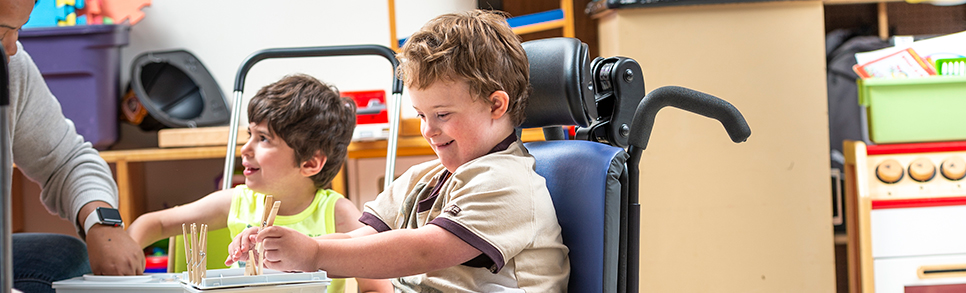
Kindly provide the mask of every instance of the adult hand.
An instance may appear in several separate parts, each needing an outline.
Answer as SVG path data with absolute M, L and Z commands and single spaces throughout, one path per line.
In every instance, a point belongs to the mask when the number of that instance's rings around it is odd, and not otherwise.
M 289 228 L 276 226 L 271 226 L 260 231 L 254 239 L 255 242 L 261 242 L 264 249 L 265 267 L 283 271 L 298 271 L 313 272 L 319 270 L 317 260 L 317 256 L 319 252 L 319 245 L 317 241 L 295 230 Z
M 103 225 L 94 225 L 88 232 L 86 239 L 89 260 L 93 274 L 98 275 L 139 275 L 143 274 L 145 267 L 145 258 L 141 247 L 126 233 L 122 227 L 114 227 Z

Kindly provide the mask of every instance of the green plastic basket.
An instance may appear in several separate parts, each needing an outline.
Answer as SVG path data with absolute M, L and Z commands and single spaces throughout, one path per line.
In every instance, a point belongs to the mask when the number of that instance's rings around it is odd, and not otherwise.
M 934 76 L 921 78 L 871 79 L 861 79 L 857 81 L 859 92 L 859 103 L 867 108 L 869 140 L 879 144 L 966 140 L 966 121 L 963 117 L 966 112 L 966 76 Z

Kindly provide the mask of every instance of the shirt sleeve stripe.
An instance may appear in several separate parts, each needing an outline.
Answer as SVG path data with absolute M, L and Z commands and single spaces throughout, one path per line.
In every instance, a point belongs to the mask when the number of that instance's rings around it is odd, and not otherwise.
M 383 232 L 391 230 L 391 228 L 379 218 L 372 214 L 367 212 L 363 212 L 363 214 L 360 218 L 359 221 L 374 228 L 378 232 Z
M 430 222 L 429 224 L 437 225 L 453 234 L 468 244 L 479 250 L 493 261 L 494 266 L 488 269 L 493 273 L 498 273 L 505 264 L 502 253 L 495 247 L 491 244 L 470 231 L 461 225 L 445 217 L 437 217 Z

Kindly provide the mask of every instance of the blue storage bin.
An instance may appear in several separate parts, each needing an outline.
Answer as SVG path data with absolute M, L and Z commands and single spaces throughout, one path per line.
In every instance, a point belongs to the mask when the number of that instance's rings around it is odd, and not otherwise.
M 108 149 L 118 138 L 118 114 L 120 59 L 120 48 L 128 44 L 130 27 L 126 25 L 92 25 L 22 29 L 20 33 L 20 42 L 36 63 L 51 91 L 60 102 L 65 116 L 73 121 L 78 132 L 98 150 Z

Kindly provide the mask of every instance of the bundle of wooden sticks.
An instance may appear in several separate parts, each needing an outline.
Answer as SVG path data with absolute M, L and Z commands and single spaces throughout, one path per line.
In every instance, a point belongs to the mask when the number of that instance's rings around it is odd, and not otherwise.
M 249 251 L 249 258 L 247 263 L 246 261 L 245 272 L 245 276 L 260 275 L 263 273 L 264 261 L 264 249 L 260 242 L 256 244 L 255 249 Z M 260 223 L 260 230 L 273 225 L 276 216 L 281 202 L 274 200 L 273 196 L 267 194 L 263 208 L 262 217 Z
M 190 226 L 190 239 L 187 226 L 183 223 L 183 235 L 186 261 L 187 265 L 188 281 L 193 284 L 200 284 L 202 279 L 206 277 L 207 268 L 206 261 L 208 227 L 204 224 L 200 224 L 200 231 L 197 224 L 193 223 Z

